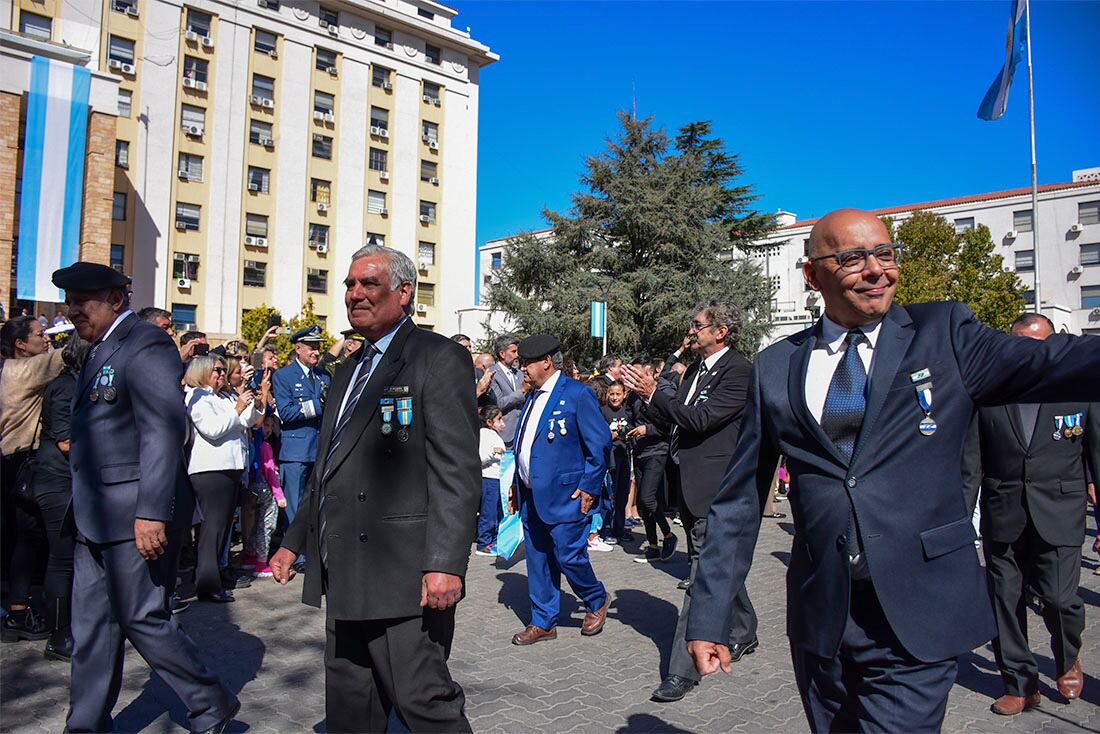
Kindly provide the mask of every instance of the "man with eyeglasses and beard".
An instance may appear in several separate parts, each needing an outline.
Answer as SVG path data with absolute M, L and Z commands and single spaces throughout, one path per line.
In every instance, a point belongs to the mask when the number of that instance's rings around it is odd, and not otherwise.
M 902 250 L 881 220 L 869 212 L 842 208 L 818 220 L 810 235 L 810 258 L 802 270 L 809 286 L 823 295 L 824 315 L 814 326 L 765 349 L 756 358 L 737 448 L 709 512 L 707 542 L 698 563 L 687 630 L 688 646 L 702 675 L 730 670 L 726 620 L 730 601 L 744 586 L 760 525 L 761 509 L 780 455 L 785 456 L 793 480 L 790 498 L 795 530 L 787 579 L 787 627 L 795 676 L 811 731 L 939 731 L 957 670 L 957 657 L 990 640 L 996 632 L 985 580 L 973 546 L 975 535 L 964 495 L 961 468 L 963 442 L 976 407 L 1014 403 L 1093 401 L 1100 397 L 1100 338 L 1054 335 L 1043 341 L 1014 336 L 982 326 L 966 306 L 957 302 L 893 305 Z

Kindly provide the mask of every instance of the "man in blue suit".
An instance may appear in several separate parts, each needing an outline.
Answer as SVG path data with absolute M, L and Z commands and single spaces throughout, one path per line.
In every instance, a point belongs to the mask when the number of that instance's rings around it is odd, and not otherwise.
M 331 380 L 329 373 L 319 366 L 323 336 L 319 326 L 315 325 L 296 331 L 291 337 L 296 359 L 273 374 L 272 383 L 277 413 L 281 422 L 281 445 L 279 456 L 281 480 L 287 501 L 286 512 L 288 524 L 293 521 L 302 500 L 304 489 L 315 462 L 326 394 Z
M 795 532 L 787 579 L 787 629 L 798 687 L 812 731 L 934 731 L 940 728 L 957 669 L 956 657 L 990 640 L 996 632 L 984 576 L 973 545 L 975 535 L 964 496 L 961 469 L 962 448 L 975 407 L 1011 403 L 1100 399 L 1100 338 L 1056 335 L 1044 341 L 1016 337 L 982 326 L 966 306 L 954 302 L 893 306 L 902 249 L 880 220 L 869 212 L 843 208 L 824 217 L 813 228 L 804 278 L 825 300 L 825 313 L 815 326 L 765 349 L 756 359 L 737 447 L 709 514 L 707 541 L 698 563 L 686 638 L 700 674 L 730 669 L 727 641 L 731 600 L 746 581 L 759 528 L 762 505 L 780 455 L 786 456 L 792 480 L 790 496 Z
M 556 637 L 560 602 L 560 578 L 562 573 L 587 609 L 580 632 L 586 636 L 599 634 L 605 623 L 610 596 L 595 575 L 588 556 L 589 513 L 600 494 L 611 444 L 610 430 L 592 390 L 560 372 L 562 357 L 557 339 L 548 335 L 532 335 L 519 343 L 518 352 L 529 393 L 521 414 L 515 439 L 516 471 L 509 501 L 509 512 L 520 511 L 525 534 L 525 548 L 532 613 L 529 625 L 511 638 L 514 645 L 527 645 Z

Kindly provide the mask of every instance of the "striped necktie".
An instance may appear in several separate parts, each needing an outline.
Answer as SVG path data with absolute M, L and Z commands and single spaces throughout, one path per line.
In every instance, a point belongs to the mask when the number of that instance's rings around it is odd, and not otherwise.
M 846 336 L 846 350 L 832 377 L 821 417 L 821 428 L 849 463 L 854 453 L 855 442 L 862 423 L 866 406 L 866 396 L 867 374 L 858 352 L 858 345 L 867 339 L 860 329 L 852 329 Z M 850 507 L 850 517 L 848 534 L 848 553 L 853 557 L 860 555 L 862 549 L 853 507 Z

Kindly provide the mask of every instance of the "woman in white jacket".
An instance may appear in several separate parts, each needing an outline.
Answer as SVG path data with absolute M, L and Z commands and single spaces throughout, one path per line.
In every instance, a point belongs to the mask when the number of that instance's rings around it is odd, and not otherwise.
M 234 509 L 237 505 L 242 473 L 248 465 L 250 428 L 262 421 L 263 413 L 257 395 L 244 384 L 235 391 L 228 390 L 226 361 L 217 356 L 201 356 L 190 361 L 184 376 L 185 402 L 192 426 L 192 446 L 188 470 L 203 520 L 199 528 L 196 555 L 196 593 L 199 600 L 222 603 L 235 601 L 223 588 L 218 565 L 220 551 L 227 538 Z

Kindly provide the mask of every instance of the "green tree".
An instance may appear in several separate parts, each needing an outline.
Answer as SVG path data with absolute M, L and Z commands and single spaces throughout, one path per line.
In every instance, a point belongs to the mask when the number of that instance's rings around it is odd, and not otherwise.
M 285 357 L 291 350 L 290 335 L 302 328 L 318 323 L 312 297 L 308 297 L 300 313 L 284 323 L 284 329 L 273 339 L 268 342 L 276 347 L 280 356 Z M 267 331 L 268 317 L 275 315 L 281 316 L 278 310 L 263 304 L 250 310 L 242 316 L 241 331 L 243 340 L 253 348 Z M 322 350 L 326 350 L 336 341 L 324 328 Z
M 680 343 L 696 302 L 708 298 L 729 299 L 742 307 L 745 321 L 738 349 L 751 356 L 770 327 L 771 285 L 744 251 L 774 227 L 774 219 L 751 208 L 756 197 L 750 185 L 739 182 L 743 174 L 737 155 L 727 152 L 722 140 L 712 135 L 709 121 L 685 124 L 672 139 L 648 119 L 636 120 L 620 112 L 621 131 L 599 154 L 588 157 L 568 214 L 547 210 L 543 213 L 553 228 L 553 237 L 518 236 L 506 244 L 502 267 L 487 299 L 492 310 L 507 313 L 520 333 L 550 332 L 559 337 L 565 351 L 588 362 L 599 356 L 601 343 L 589 336 L 591 300 L 608 302 L 608 349 L 613 352 L 663 354 Z
M 1026 305 L 1022 296 L 1026 289 L 1014 272 L 1004 270 L 1003 256 L 994 253 L 996 248 L 988 228 L 983 225 L 958 235 L 949 220 L 930 212 L 918 212 L 894 229 L 893 221 L 884 220 L 894 233 L 894 239 L 904 244 L 903 264 L 896 297 L 901 304 L 951 300 L 967 304 L 979 320 L 993 328 L 1006 330 Z

